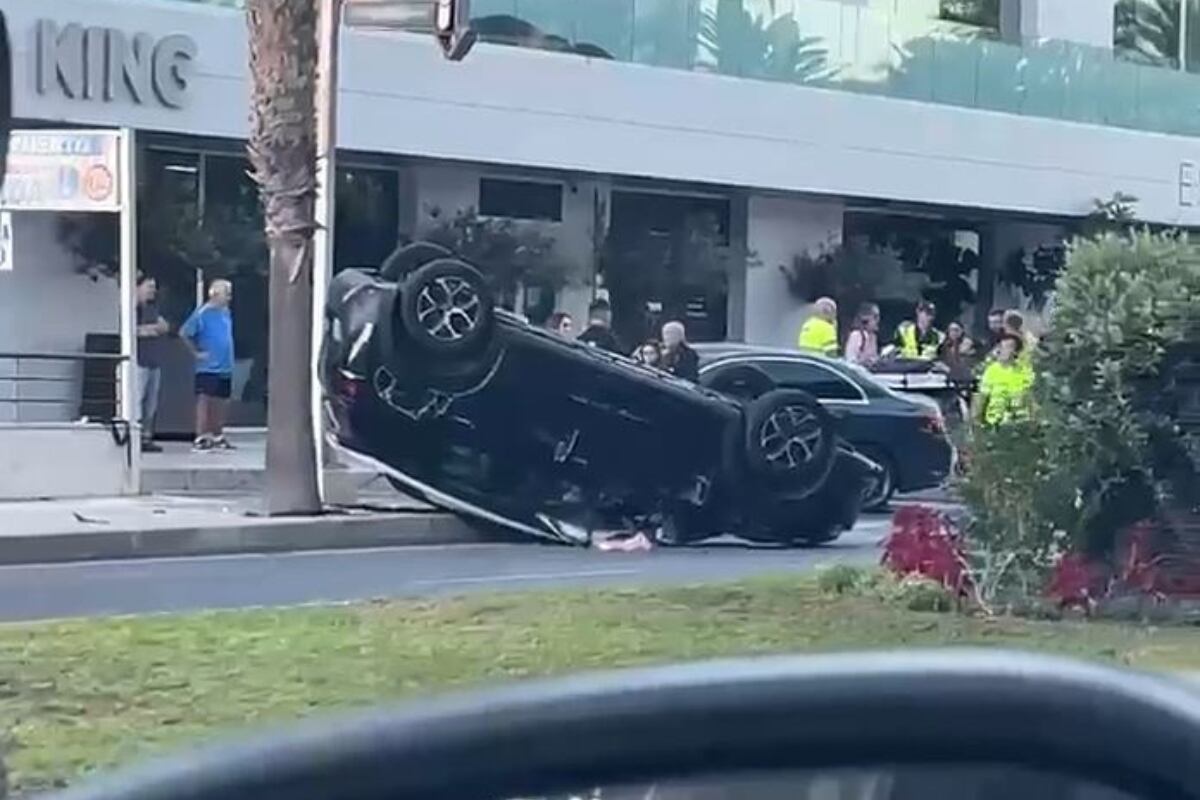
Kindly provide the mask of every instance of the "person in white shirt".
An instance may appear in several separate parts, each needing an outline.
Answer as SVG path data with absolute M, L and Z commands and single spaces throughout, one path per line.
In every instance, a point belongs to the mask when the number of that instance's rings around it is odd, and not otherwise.
M 880 309 L 875 303 L 863 303 L 858 309 L 845 345 L 844 356 L 847 361 L 867 367 L 872 365 L 879 360 L 878 332 L 880 323 Z

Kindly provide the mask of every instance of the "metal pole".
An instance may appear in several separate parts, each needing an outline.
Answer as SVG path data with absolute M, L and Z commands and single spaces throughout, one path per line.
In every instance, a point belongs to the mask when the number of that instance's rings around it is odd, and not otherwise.
M 134 129 L 126 128 L 120 133 L 119 176 L 120 212 L 119 285 L 120 352 L 124 358 L 119 367 L 119 400 L 117 416 L 127 421 L 129 433 L 127 445 L 129 467 L 126 478 L 126 492 L 141 493 L 141 441 L 136 362 L 137 357 L 136 312 L 137 256 L 136 135 Z
M 324 327 L 324 311 L 328 285 L 333 273 L 336 178 L 336 147 L 338 76 L 338 46 L 342 0 L 318 0 L 318 69 L 316 91 L 317 164 L 316 168 L 317 188 L 315 203 L 316 231 L 314 235 L 313 301 L 311 330 L 312 338 L 312 402 L 314 426 L 314 444 L 318 469 L 318 488 L 321 498 L 325 499 L 324 467 L 332 461 L 324 440 L 324 418 L 319 363 Z

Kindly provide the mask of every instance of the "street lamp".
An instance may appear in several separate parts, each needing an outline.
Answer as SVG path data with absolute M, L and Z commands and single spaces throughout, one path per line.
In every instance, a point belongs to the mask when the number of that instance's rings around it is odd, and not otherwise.
M 474 44 L 476 36 L 470 25 L 470 0 L 346 0 L 344 22 L 347 26 L 381 30 L 400 31 L 431 35 L 437 39 L 446 57 L 454 61 L 462 60 Z

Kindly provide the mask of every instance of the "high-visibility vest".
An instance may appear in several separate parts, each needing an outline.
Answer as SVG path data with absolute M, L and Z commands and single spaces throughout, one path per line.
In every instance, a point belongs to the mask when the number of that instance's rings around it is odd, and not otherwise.
M 986 399 L 986 406 L 984 410 L 984 422 L 990 425 L 998 425 L 1028 417 L 1030 392 L 1033 382 L 1033 372 L 1019 363 L 1002 363 L 998 361 L 992 361 L 983 372 L 978 390 Z
M 901 324 L 898 331 L 901 345 L 900 350 L 904 358 L 933 360 L 937 357 L 939 348 L 945 336 L 935 328 L 930 330 L 934 334 L 933 341 L 922 344 L 919 339 L 917 325 L 910 320 Z
M 837 329 L 835 324 L 819 316 L 812 316 L 801 327 L 798 339 L 798 345 L 800 349 L 831 357 L 835 357 L 838 353 L 838 338 Z

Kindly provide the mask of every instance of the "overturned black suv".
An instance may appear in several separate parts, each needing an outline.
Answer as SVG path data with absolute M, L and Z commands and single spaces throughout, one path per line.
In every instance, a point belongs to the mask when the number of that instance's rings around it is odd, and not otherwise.
M 437 245 L 421 242 L 399 248 L 380 268 L 341 271 L 330 284 L 321 367 L 332 443 L 387 475 L 397 488 L 454 511 L 529 534 L 583 544 L 593 530 L 628 524 L 658 526 L 662 540 L 686 543 L 734 531 L 744 538 L 785 543 L 819 543 L 833 540 L 856 521 L 863 491 L 877 467 L 836 439 L 828 413 L 812 396 L 798 391 L 775 391 L 745 403 L 535 327 L 493 305 L 493 295 L 480 272 Z

